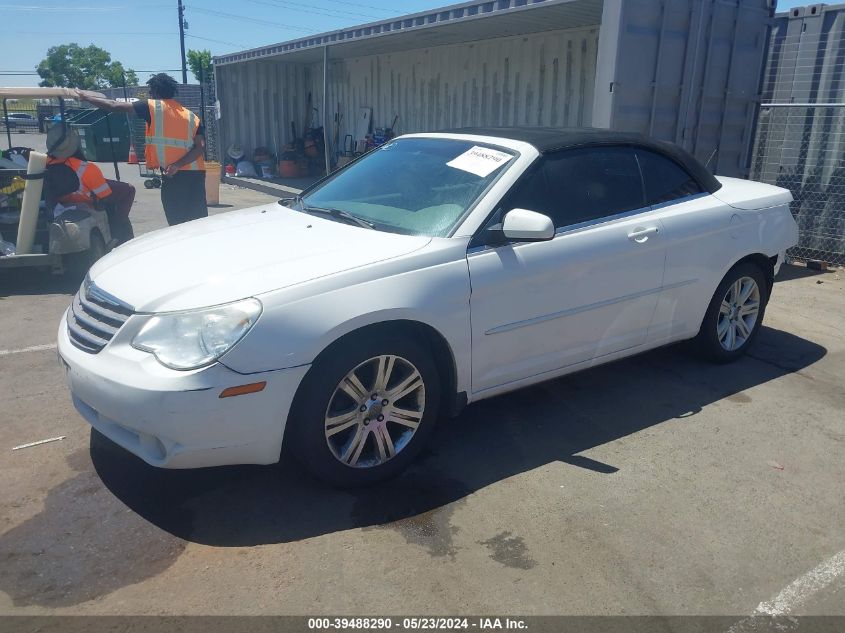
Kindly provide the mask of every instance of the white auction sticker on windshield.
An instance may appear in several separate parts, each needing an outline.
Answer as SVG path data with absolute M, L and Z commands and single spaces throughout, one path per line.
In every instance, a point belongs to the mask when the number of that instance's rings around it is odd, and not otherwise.
M 447 163 L 448 166 L 471 173 L 481 177 L 486 177 L 495 170 L 509 161 L 513 156 L 504 152 L 478 146 L 474 146 L 451 161 Z

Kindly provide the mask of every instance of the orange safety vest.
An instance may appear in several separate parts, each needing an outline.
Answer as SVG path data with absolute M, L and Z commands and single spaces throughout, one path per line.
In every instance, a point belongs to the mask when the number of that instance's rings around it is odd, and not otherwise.
M 164 168 L 182 158 L 194 146 L 194 138 L 200 125 L 200 118 L 173 99 L 158 100 L 150 99 L 148 102 L 150 114 L 150 122 L 146 125 L 145 140 L 145 159 L 148 168 Z M 182 166 L 179 170 L 205 170 L 203 157 L 199 156 L 196 160 L 189 164 Z
M 54 158 L 48 159 L 48 165 L 59 164 L 64 164 L 73 169 L 79 180 L 79 188 L 76 192 L 63 196 L 59 201 L 64 204 L 84 203 L 91 204 L 94 198 L 101 199 L 111 195 L 112 191 L 101 171 L 97 166 L 75 157 L 71 157 L 63 160 Z

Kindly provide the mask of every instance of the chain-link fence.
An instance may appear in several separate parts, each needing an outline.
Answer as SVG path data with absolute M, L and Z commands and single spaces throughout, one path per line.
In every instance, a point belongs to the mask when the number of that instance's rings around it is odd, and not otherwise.
M 788 253 L 793 259 L 816 259 L 839 265 L 845 264 L 845 5 L 828 6 L 819 4 L 777 15 L 774 22 L 768 58 L 763 80 L 761 100 L 750 175 L 752 179 L 788 188 L 793 194 L 792 211 L 799 226 L 799 245 Z
M 845 104 L 826 106 L 764 104 L 761 108 L 758 124 L 751 178 L 790 189 L 793 194 L 792 212 L 799 226 L 799 245 L 788 253 L 791 257 L 802 260 L 815 259 L 841 265 L 845 263 Z

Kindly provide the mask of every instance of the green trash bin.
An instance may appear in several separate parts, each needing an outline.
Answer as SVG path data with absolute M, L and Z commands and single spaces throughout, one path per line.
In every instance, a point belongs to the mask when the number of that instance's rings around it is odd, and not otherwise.
M 95 109 L 81 112 L 68 119 L 68 125 L 78 133 L 80 140 L 80 148 L 86 160 L 97 162 L 109 162 L 113 161 L 124 162 L 128 160 L 130 140 L 130 130 L 127 116 L 122 113 L 109 113 Z

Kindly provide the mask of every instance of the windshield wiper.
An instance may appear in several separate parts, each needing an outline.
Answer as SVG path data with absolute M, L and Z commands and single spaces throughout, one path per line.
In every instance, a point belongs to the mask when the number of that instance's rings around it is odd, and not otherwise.
M 375 225 L 373 223 L 340 209 L 310 206 L 303 204 L 302 206 L 302 210 L 308 213 L 318 213 L 331 216 L 332 217 L 338 219 L 346 220 L 364 228 L 375 229 Z

